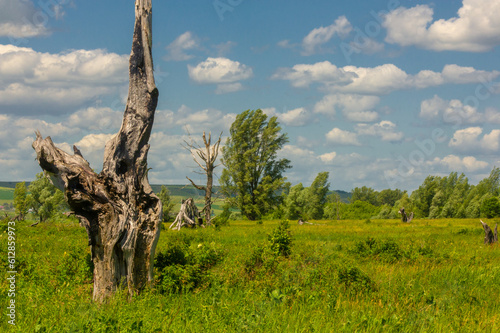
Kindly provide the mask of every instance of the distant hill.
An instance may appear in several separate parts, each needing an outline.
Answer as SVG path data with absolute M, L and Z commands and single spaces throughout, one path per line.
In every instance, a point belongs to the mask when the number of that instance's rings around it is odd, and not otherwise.
M 198 190 L 192 185 L 166 185 L 167 188 L 172 196 L 176 196 L 186 198 L 192 197 L 195 198 L 204 196 L 204 191 Z M 4 182 L 0 181 L 0 200 L 13 200 L 14 189 L 17 182 Z M 350 192 L 339 190 L 335 190 L 336 193 L 339 194 L 342 202 L 348 202 L 351 196 Z M 162 185 L 151 185 L 154 192 L 159 194 Z M 217 192 L 220 190 L 220 186 L 213 186 L 213 192 Z M 26 186 L 29 186 L 29 182 L 26 182 Z M 330 195 L 333 191 L 329 193 Z

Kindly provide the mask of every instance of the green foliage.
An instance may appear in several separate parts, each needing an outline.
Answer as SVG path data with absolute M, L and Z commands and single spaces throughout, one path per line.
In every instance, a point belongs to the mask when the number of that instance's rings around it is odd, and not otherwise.
M 277 153 L 288 141 L 286 134 L 280 134 L 281 129 L 275 116 L 268 120 L 266 115 L 259 109 L 253 111 L 248 110 L 238 115 L 230 128 L 230 135 L 222 149 L 223 156 L 222 160 L 225 167 L 220 178 L 221 191 L 231 206 L 239 208 L 243 215 L 250 220 L 255 220 L 265 215 L 280 203 L 280 191 L 284 188 L 285 179 L 281 174 L 290 167 L 290 161 L 286 159 L 277 159 Z
M 338 280 L 339 284 L 343 285 L 345 289 L 349 290 L 353 290 L 355 293 L 360 292 L 368 292 L 376 290 L 376 284 L 372 281 L 370 277 L 358 268 L 354 266 L 343 266 L 345 267 L 340 267 L 337 271 Z
M 300 218 L 304 218 L 304 208 L 306 204 L 305 192 L 302 183 L 299 183 L 291 188 L 289 193 L 286 197 L 284 201 L 285 211 L 285 215 L 287 219 L 295 220 Z
M 350 204 L 340 203 L 340 214 L 342 219 L 369 219 L 379 214 L 381 207 L 377 207 L 373 205 L 368 202 L 358 200 Z
M 227 205 L 225 205 L 221 214 L 211 219 L 211 222 L 217 230 L 220 230 L 221 226 L 225 226 L 229 225 L 229 221 L 231 217 L 232 213 Z
M 170 214 L 171 214 L 173 210 L 174 204 L 171 200 L 171 198 L 170 193 L 166 186 L 162 185 L 161 190 L 158 194 L 158 196 L 162 204 L 163 214 L 163 218 L 162 222 L 168 222 L 170 219 Z
M 269 246 L 271 250 L 275 255 L 280 256 L 288 257 L 291 253 L 292 241 L 293 241 L 289 228 L 290 230 L 289 220 L 282 220 L 279 224 L 277 228 L 273 230 L 273 231 L 268 237 Z
M 284 202 L 286 218 L 294 220 L 301 218 L 306 220 L 313 219 L 317 220 L 323 218 L 324 214 L 324 209 L 327 199 L 327 194 L 329 190 L 328 176 L 329 172 L 320 172 L 313 181 L 310 187 L 306 188 L 300 183 L 292 187 L 289 193 L 285 198 Z
M 327 194 L 329 190 L 329 185 L 328 181 L 329 173 L 327 172 L 320 172 L 316 177 L 309 188 L 307 190 L 306 195 L 305 218 L 308 219 L 313 219 L 317 220 L 323 218 L 324 212 L 324 206 L 326 203 L 327 198 Z
M 500 202 L 498 198 L 499 197 L 491 197 L 482 201 L 480 212 L 481 212 L 481 216 L 484 217 L 489 218 L 500 217 Z
M 372 220 L 368 225 L 365 220 L 331 221 L 313 226 L 293 227 L 293 250 L 289 257 L 277 256 L 269 249 L 268 236 L 281 222 L 270 219 L 260 226 L 249 220 L 232 221 L 222 234 L 212 228 L 198 229 L 183 229 L 177 233 L 164 229 L 158 243 L 153 287 L 132 298 L 119 290 L 106 304 L 93 303 L 86 231 L 76 224 L 47 222 L 31 228 L 29 222 L 16 222 L 16 271 L 16 331 L 23 332 L 258 332 L 288 332 L 302 326 L 305 331 L 328 332 L 496 332 L 500 330 L 500 323 L 495 319 L 498 314 L 498 284 L 500 253 L 495 247 L 485 248 L 483 242 L 484 232 L 475 219 L 416 219 L 411 225 L 387 220 Z M 0 238 L 0 267 L 7 272 L 7 238 L 5 232 Z M 8 295 L 9 282 L 5 279 L 0 285 L 2 295 Z M 0 332 L 13 331 L 4 319 L 0 324 Z M 9 297 L 0 298 L 1 306 L 6 308 Z
M 379 204 L 377 192 L 374 189 L 364 186 L 360 188 L 357 187 L 352 190 L 352 195 L 350 201 L 350 202 L 361 201 L 367 202 L 374 206 L 376 206 Z
M 156 282 L 158 290 L 162 293 L 171 293 L 188 292 L 210 283 L 209 269 L 210 269 L 223 259 L 223 253 L 220 247 L 214 241 L 208 244 L 192 242 L 186 239 L 181 238 L 169 244 L 167 248 L 159 252 L 155 257 L 155 261 L 154 265 L 157 272 Z
M 71 245 L 68 250 L 63 253 L 62 262 L 58 267 L 59 272 L 58 276 L 61 282 L 69 282 L 79 284 L 92 281 L 93 271 L 94 268 L 90 252 L 88 248 L 82 248 L 78 246 Z
M 29 208 L 29 203 L 27 199 L 27 190 L 25 182 L 21 182 L 16 184 L 14 192 L 14 205 L 16 212 L 20 217 L 21 219 L 25 219 L 24 218 L 28 212 Z
M 68 208 L 62 192 L 53 185 L 49 179 L 43 173 L 39 173 L 34 181 L 30 183 L 28 188 L 29 192 L 26 199 L 29 207 L 34 211 L 35 215 L 39 217 L 40 221 L 43 222 L 59 213 L 61 213 Z

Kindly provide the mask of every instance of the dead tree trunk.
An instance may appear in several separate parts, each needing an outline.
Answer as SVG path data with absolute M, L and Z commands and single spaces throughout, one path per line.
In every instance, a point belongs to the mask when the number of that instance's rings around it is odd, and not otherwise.
M 401 221 L 405 223 L 410 223 L 413 218 L 413 212 L 410 213 L 410 217 L 409 215 L 408 217 L 405 211 L 404 207 L 402 207 L 399 211 L 399 212 L 401 215 Z
M 192 139 L 191 143 L 185 142 L 185 148 L 191 152 L 194 160 L 203 171 L 201 174 L 205 174 L 207 177 L 207 182 L 206 186 L 201 186 L 196 184 L 188 177 L 186 177 L 196 189 L 205 191 L 205 205 L 202 211 L 205 213 L 205 224 L 210 226 L 211 218 L 212 197 L 213 177 L 214 169 L 219 165 L 215 165 L 219 150 L 222 133 L 220 134 L 218 139 L 213 146 L 211 143 L 211 133 L 209 133 L 207 141 L 205 132 L 203 132 L 203 140 L 205 147 L 203 148 L 196 144 Z M 201 162 L 200 162 L 197 158 L 201 158 Z
M 498 226 L 496 223 L 494 231 L 494 233 L 488 225 L 481 220 L 479 221 L 481 222 L 485 232 L 484 244 L 492 244 L 499 241 L 498 240 L 497 227 Z
M 174 221 L 168 229 L 175 229 L 180 230 L 184 226 L 196 227 L 197 226 L 203 226 L 199 211 L 194 202 L 193 198 L 188 198 L 187 200 L 183 200 L 181 206 L 180 210 Z
M 135 0 L 135 23 L 132 48 L 129 65 L 129 92 L 122 125 L 119 131 L 106 145 L 102 173 L 96 174 L 77 148 L 73 146 L 74 154 L 70 155 L 55 147 L 50 137 L 43 139 L 39 131 L 33 144 L 40 166 L 50 174 L 55 185 L 62 189 L 71 208 L 87 230 L 94 266 L 94 283 L 93 300 L 103 301 L 112 295 L 117 288 L 126 285 L 130 294 L 138 292 L 153 280 L 153 262 L 155 249 L 159 236 L 162 211 L 161 202 L 151 189 L 147 177 L 147 155 L 149 148 L 148 143 L 153 123 L 158 97 L 153 75 L 151 22 L 152 8 L 151 0 Z

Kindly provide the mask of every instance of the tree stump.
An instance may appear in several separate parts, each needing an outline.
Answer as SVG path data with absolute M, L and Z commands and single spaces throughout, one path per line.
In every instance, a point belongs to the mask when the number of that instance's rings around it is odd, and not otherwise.
M 413 217 L 413 212 L 410 213 L 410 217 L 409 215 L 408 217 L 405 211 L 404 207 L 402 207 L 399 211 L 399 212 L 401 215 L 401 221 L 405 223 L 410 223 L 412 221 Z
M 181 206 L 180 210 L 175 220 L 168 229 L 175 229 L 180 230 L 183 226 L 187 226 L 192 227 L 200 226 L 204 227 L 203 222 L 197 207 L 194 203 L 193 198 L 188 198 L 187 200 L 183 200 Z
M 498 242 L 497 227 L 497 223 L 495 226 L 494 233 L 488 225 L 481 220 L 480 221 L 481 223 L 485 232 L 484 244 L 492 244 L 496 242 Z
M 129 86 L 128 97 L 122 124 L 118 133 L 106 143 L 102 173 L 96 174 L 77 148 L 73 146 L 74 154 L 70 155 L 55 147 L 50 137 L 43 139 L 40 133 L 36 133 L 36 140 L 33 144 L 40 166 L 49 173 L 55 185 L 62 190 L 69 205 L 81 224 L 86 228 L 94 266 L 94 283 L 93 300 L 101 302 L 110 297 L 116 289 L 125 284 L 130 294 L 134 294 L 153 281 L 153 262 L 156 245 L 159 237 L 162 211 L 161 203 L 149 184 L 147 176 L 147 156 L 149 148 L 149 140 L 158 98 L 158 91 L 155 85 L 153 73 L 151 16 L 152 8 L 151 0 L 135 0 L 135 23 L 132 47 L 129 64 Z

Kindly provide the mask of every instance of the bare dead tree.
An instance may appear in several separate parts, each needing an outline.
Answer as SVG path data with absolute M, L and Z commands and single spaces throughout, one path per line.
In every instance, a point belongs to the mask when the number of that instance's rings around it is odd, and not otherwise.
M 498 226 L 496 223 L 494 231 L 494 233 L 488 225 L 481 220 L 480 221 L 481 223 L 485 232 L 484 244 L 492 244 L 499 241 L 498 240 L 497 227 Z
M 399 212 L 401 215 L 401 221 L 405 223 L 410 223 L 412 221 L 413 217 L 413 212 L 410 213 L 410 217 L 409 215 L 408 217 L 405 211 L 404 207 L 402 207 L 399 211 Z
M 205 186 L 196 185 L 193 180 L 186 176 L 186 177 L 196 189 L 201 190 L 205 192 L 205 204 L 202 210 L 205 214 L 205 224 L 208 226 L 211 222 L 212 193 L 213 181 L 213 174 L 214 170 L 219 164 L 215 164 L 219 151 L 220 144 L 221 142 L 222 132 L 221 132 L 217 141 L 212 146 L 211 141 L 211 134 L 209 131 L 208 140 L 204 131 L 203 134 L 203 139 L 204 147 L 202 147 L 195 142 L 190 136 L 191 142 L 184 141 L 185 143 L 184 148 L 190 152 L 194 160 L 203 171 L 197 173 L 206 175 L 207 179 L 207 182 Z
M 188 198 L 187 200 L 183 200 L 181 206 L 180 210 L 176 217 L 176 218 L 169 228 L 170 229 L 175 229 L 180 230 L 184 226 L 194 227 L 199 226 L 203 226 L 201 220 L 200 213 L 194 202 L 193 198 Z
M 94 284 L 93 299 L 100 302 L 106 300 L 120 287 L 126 286 L 130 294 L 136 294 L 153 280 L 153 262 L 156 245 L 159 237 L 162 211 L 161 203 L 149 184 L 147 176 L 147 155 L 150 147 L 148 143 L 151 132 L 158 99 L 158 93 L 153 76 L 152 43 L 152 0 L 135 0 L 135 23 L 132 47 L 129 64 L 129 85 L 128 98 L 121 127 L 118 133 L 106 143 L 102 173 L 96 174 L 75 146 L 73 156 L 55 147 L 50 137 L 43 139 L 40 133 L 36 132 L 36 140 L 33 144 L 40 166 L 50 174 L 54 184 L 62 190 L 69 205 L 80 222 L 86 228 L 94 266 Z

